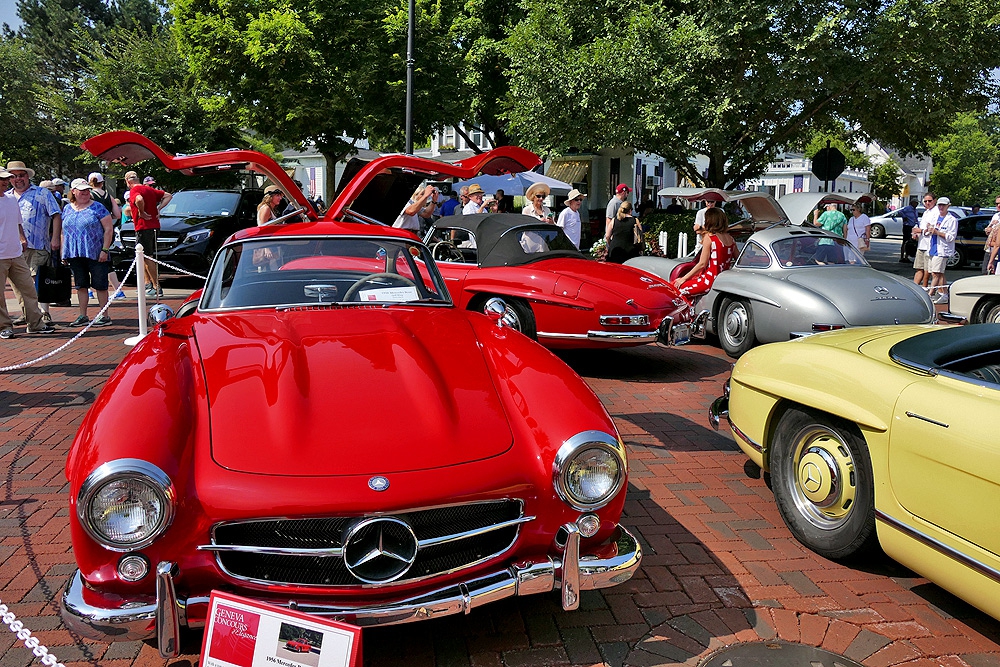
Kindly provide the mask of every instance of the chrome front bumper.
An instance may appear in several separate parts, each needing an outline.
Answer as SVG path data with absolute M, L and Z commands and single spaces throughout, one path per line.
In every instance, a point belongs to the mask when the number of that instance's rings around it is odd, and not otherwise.
M 417 597 L 374 606 L 331 605 L 291 600 L 281 605 L 305 613 L 345 621 L 363 626 L 396 624 L 456 614 L 467 614 L 475 608 L 507 598 L 559 590 L 563 609 L 572 610 L 579 607 L 579 591 L 606 588 L 625 582 L 633 576 L 642 558 L 641 548 L 633 535 L 620 525 L 616 541 L 617 555 L 606 558 L 580 554 L 580 535 L 574 523 L 563 526 L 568 535 L 561 559 L 548 556 L 512 563 L 507 567 L 465 582 L 439 589 Z M 83 636 L 100 640 L 131 641 L 156 638 L 161 656 L 167 658 L 179 655 L 180 629 L 203 627 L 209 596 L 179 598 L 174 587 L 175 565 L 162 561 L 156 568 L 156 601 L 146 604 L 122 600 L 121 605 L 113 608 L 92 606 L 84 600 L 84 583 L 79 570 L 69 579 L 62 597 L 61 612 L 65 627 Z

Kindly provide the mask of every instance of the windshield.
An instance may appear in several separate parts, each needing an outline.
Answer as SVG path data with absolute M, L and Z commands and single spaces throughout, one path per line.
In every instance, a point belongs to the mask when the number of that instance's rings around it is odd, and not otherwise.
M 439 273 L 425 246 L 403 239 L 336 236 L 324 237 L 254 239 L 224 247 L 212 267 L 201 303 L 201 309 L 215 309 L 353 304 L 450 303 L 450 298 Z
M 234 214 L 240 198 L 239 193 L 212 191 L 180 191 L 173 195 L 171 200 L 160 210 L 160 216 L 226 216 Z
M 825 265 L 853 265 L 868 266 L 867 262 L 857 249 L 850 244 L 845 239 L 826 236 L 819 236 L 807 235 L 781 239 L 771 244 L 771 249 L 780 266 L 786 268 Z

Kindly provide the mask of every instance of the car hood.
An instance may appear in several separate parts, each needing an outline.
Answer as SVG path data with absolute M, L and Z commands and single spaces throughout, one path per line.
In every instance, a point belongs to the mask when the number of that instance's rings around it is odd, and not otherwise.
M 230 216 L 228 216 L 164 216 L 160 216 L 160 230 L 182 233 L 190 231 L 196 228 L 208 226 L 213 223 Z
M 885 324 L 894 321 L 903 324 L 911 324 L 929 322 L 933 313 L 933 306 L 926 294 L 911 282 L 902 280 L 890 274 L 866 267 L 847 266 L 843 267 L 827 267 L 788 270 L 787 281 L 821 295 L 835 305 L 850 326 Z
M 678 291 L 667 281 L 635 268 L 618 264 L 575 258 L 553 258 L 525 265 L 525 268 L 539 267 L 553 272 L 560 276 L 556 283 L 556 293 L 561 293 L 576 281 L 586 284 L 590 284 L 621 297 L 623 306 L 630 299 L 643 308 L 658 309 L 669 305 L 676 306 L 684 305 L 683 299 Z M 681 301 L 674 303 L 675 299 Z
M 211 415 L 211 444 L 214 461 L 225 468 L 249 473 L 296 476 L 374 475 L 446 467 L 496 456 L 511 448 L 512 432 L 466 312 L 435 308 L 353 308 L 280 311 L 264 310 L 207 317 L 194 328 L 205 374 Z

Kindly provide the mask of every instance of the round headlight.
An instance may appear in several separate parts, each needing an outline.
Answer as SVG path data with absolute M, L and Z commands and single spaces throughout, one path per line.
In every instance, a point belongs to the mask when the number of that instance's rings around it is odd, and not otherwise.
M 554 482 L 557 494 L 574 509 L 583 510 L 596 509 L 606 504 L 622 489 L 626 475 L 626 461 L 624 448 L 618 440 L 603 432 L 591 431 L 578 434 L 564 443 L 557 454 L 554 466 Z
M 78 498 L 77 512 L 82 525 L 91 536 L 109 550 L 126 551 L 146 546 L 166 530 L 172 520 L 174 507 L 174 494 L 169 478 L 157 467 L 144 461 L 133 459 L 120 459 L 104 465 L 93 472 L 82 485 Z

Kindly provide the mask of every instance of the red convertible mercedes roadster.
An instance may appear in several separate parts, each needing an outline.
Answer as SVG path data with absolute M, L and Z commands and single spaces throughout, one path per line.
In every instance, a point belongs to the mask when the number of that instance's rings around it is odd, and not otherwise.
M 181 630 L 203 626 L 211 591 L 220 590 L 363 625 L 397 623 L 467 612 L 503 598 L 558 591 L 564 610 L 578 607 L 580 591 L 614 586 L 629 579 L 641 563 L 637 540 L 619 523 L 627 489 L 626 449 L 602 404 L 580 377 L 542 347 L 504 324 L 504 301 L 493 299 L 480 314 L 455 307 L 428 248 L 407 232 L 365 222 L 347 212 L 352 221 L 301 221 L 242 230 L 222 244 L 202 293 L 153 329 L 116 368 L 81 425 L 66 462 L 74 553 L 79 569 L 69 579 L 61 601 L 65 626 L 87 637 L 119 641 L 156 637 L 162 655 L 177 655 Z M 293 186 L 277 164 L 262 155 L 237 152 L 166 158 L 164 162 L 186 172 L 229 163 L 258 169 L 290 191 Z M 128 146 L 101 146 L 97 137 L 86 146 L 128 165 L 149 155 L 152 145 L 130 134 Z M 478 167 L 510 163 L 511 153 L 484 155 Z M 426 161 L 397 156 L 395 165 L 427 168 Z

